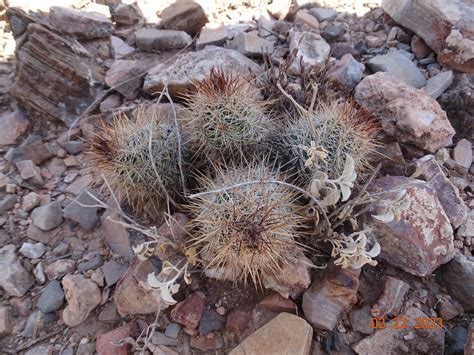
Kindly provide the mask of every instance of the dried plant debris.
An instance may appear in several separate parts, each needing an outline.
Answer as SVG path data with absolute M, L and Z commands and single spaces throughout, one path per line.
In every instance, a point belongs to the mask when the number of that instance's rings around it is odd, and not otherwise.
M 282 154 L 299 177 L 302 185 L 307 186 L 312 180 L 316 173 L 325 173 L 329 179 L 336 179 L 342 174 L 348 155 L 354 160 L 354 167 L 357 175 L 371 169 L 370 156 L 375 153 L 378 144 L 375 138 L 378 127 L 374 120 L 365 110 L 358 108 L 350 101 L 337 102 L 333 101 L 327 104 L 322 104 L 314 110 L 302 114 L 292 122 L 288 124 L 283 133 L 281 147 Z M 312 164 L 307 163 L 309 156 Z M 313 156 L 308 154 L 317 154 Z
M 103 127 L 101 131 L 97 133 L 91 143 L 90 157 L 92 158 L 94 168 L 99 170 L 104 176 L 119 199 L 125 201 L 137 212 L 143 212 L 147 206 L 151 206 L 156 212 L 160 211 L 162 202 L 167 199 L 173 200 L 180 189 L 180 176 L 178 163 L 177 130 L 173 122 L 169 122 L 154 114 L 152 110 L 138 110 L 135 118 L 130 118 L 124 113 L 118 114 L 109 125 Z
M 188 133 L 190 149 L 194 152 L 196 157 L 212 160 L 222 158 L 250 156 L 263 145 L 276 129 L 276 123 L 267 111 L 268 103 L 258 99 L 260 95 L 259 90 L 252 86 L 250 79 L 221 68 L 213 68 L 208 79 L 195 83 L 195 90 L 185 97 L 187 104 L 183 128 Z
M 245 167 L 231 167 L 227 169 L 218 169 L 217 176 L 213 179 L 202 178 L 203 192 L 193 201 L 190 208 L 195 217 L 193 222 L 195 233 L 189 245 L 198 248 L 200 259 L 210 275 L 218 278 L 235 281 L 251 282 L 255 285 L 261 285 L 263 279 L 268 276 L 278 276 L 283 265 L 294 260 L 303 247 L 297 240 L 305 221 L 297 212 L 300 208 L 296 202 L 298 195 L 294 190 L 284 185 L 268 183 L 267 181 L 278 178 L 278 173 L 263 163 L 255 163 Z

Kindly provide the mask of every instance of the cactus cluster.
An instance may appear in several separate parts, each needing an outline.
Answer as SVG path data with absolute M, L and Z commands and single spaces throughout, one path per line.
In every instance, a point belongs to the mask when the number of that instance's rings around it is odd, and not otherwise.
M 190 206 L 192 212 L 195 217 L 193 223 L 197 232 L 190 243 L 200 251 L 200 258 L 212 276 L 226 280 L 249 282 L 259 286 L 267 276 L 277 275 L 284 264 L 292 261 L 301 249 L 297 239 L 304 222 L 303 218 L 298 213 L 297 194 L 291 188 L 277 184 L 268 183 L 268 181 L 277 179 L 279 175 L 263 163 L 256 163 L 241 167 L 234 167 L 226 169 L 218 168 L 215 179 L 201 178 L 202 190 L 210 192 L 195 199 Z
M 151 110 L 139 109 L 131 119 L 124 112 L 114 117 L 111 123 L 104 126 L 95 136 L 91 143 L 90 155 L 95 167 L 102 173 L 116 195 L 121 200 L 126 201 L 135 212 L 141 212 L 148 210 L 159 212 L 163 201 L 169 196 L 175 197 L 180 188 L 180 180 L 177 151 L 177 130 L 173 123 L 163 119 L 155 112 Z
M 342 102 L 334 101 L 327 104 L 322 104 L 312 112 L 300 116 L 286 126 L 283 133 L 280 147 L 282 155 L 296 173 L 302 185 L 306 185 L 314 175 L 314 166 L 309 167 L 305 165 L 307 158 L 303 147 L 310 147 L 312 142 L 326 151 L 327 156 L 318 162 L 317 169 L 325 173 L 332 179 L 339 177 L 344 168 L 347 155 L 352 156 L 358 174 L 362 173 L 370 167 L 370 158 L 375 152 L 378 146 L 375 139 L 375 135 L 379 128 L 374 120 L 368 112 L 361 108 L 357 108 L 352 102 Z
M 183 116 L 183 129 L 189 133 L 189 149 L 195 152 L 195 157 L 213 160 L 224 160 L 230 157 L 247 157 L 262 147 L 276 128 L 276 123 L 266 111 L 268 103 L 258 100 L 259 92 L 250 82 L 247 78 L 228 70 L 213 68 L 206 80 L 195 82 L 195 90 L 184 97 L 187 104 L 186 112 Z

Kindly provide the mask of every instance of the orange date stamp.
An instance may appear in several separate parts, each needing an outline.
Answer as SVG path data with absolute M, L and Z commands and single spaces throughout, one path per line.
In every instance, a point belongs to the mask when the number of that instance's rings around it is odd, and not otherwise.
M 440 329 L 444 328 L 443 322 L 443 318 L 437 317 L 427 317 L 410 319 L 404 316 L 400 316 L 392 319 L 391 321 L 387 322 L 384 317 L 375 317 L 371 318 L 371 328 L 376 329 L 386 329 L 384 328 L 393 329 Z

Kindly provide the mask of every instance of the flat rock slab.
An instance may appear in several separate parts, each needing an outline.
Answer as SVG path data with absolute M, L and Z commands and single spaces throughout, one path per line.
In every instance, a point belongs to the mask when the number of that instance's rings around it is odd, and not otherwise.
M 390 50 L 387 54 L 375 56 L 368 61 L 368 65 L 372 70 L 373 72 L 377 72 L 381 71 L 386 72 L 396 77 L 400 80 L 413 87 L 417 88 L 421 88 L 425 86 L 427 82 L 427 80 L 415 64 L 405 55 L 398 50 Z
M 273 319 L 248 337 L 240 344 L 230 352 L 230 355 L 249 355 L 278 354 L 307 355 L 310 353 L 313 331 L 312 327 L 302 318 L 292 314 L 286 313 L 281 313 Z
M 146 76 L 143 88 L 148 94 L 153 94 L 162 90 L 166 82 L 168 85 L 168 89 L 171 95 L 177 95 L 182 94 L 194 87 L 193 81 L 202 81 L 208 77 L 213 66 L 217 68 L 221 67 L 228 70 L 232 70 L 241 75 L 248 76 L 252 74 L 258 74 L 262 71 L 257 64 L 237 51 L 213 46 L 209 46 L 197 52 L 192 52 L 184 53 L 178 56 L 173 64 L 165 63 L 159 64 L 150 70 Z
M 97 214 L 97 207 L 86 207 L 97 205 L 97 201 L 89 194 L 96 195 L 93 191 L 89 189 L 85 189 L 82 193 L 65 208 L 63 214 L 64 218 L 68 219 L 80 225 L 81 228 L 87 231 L 89 231 L 93 229 L 99 220 L 99 216 Z
M 0 287 L 2 287 L 8 295 L 12 296 L 21 297 L 34 285 L 34 279 L 30 273 L 24 268 L 15 252 L 15 245 L 10 244 L 0 249 Z

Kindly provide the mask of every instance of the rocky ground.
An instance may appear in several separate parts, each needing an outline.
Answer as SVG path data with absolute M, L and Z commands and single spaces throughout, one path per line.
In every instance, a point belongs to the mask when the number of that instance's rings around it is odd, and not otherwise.
M 0 110 L 0 353 L 53 354 L 127 354 L 144 344 L 133 344 L 140 334 L 150 333 L 150 340 L 141 353 L 169 355 L 195 353 L 270 354 L 469 354 L 472 349 L 474 298 L 474 171 L 473 158 L 474 122 L 474 51 L 472 33 L 472 4 L 462 0 L 436 9 L 421 1 L 402 7 L 399 1 L 390 0 L 366 8 L 357 2 L 339 1 L 334 11 L 324 3 L 295 6 L 285 1 L 235 2 L 160 4 L 147 3 L 103 5 L 81 1 L 32 3 L 24 0 L 0 1 Z M 265 70 L 263 55 L 275 66 L 287 64 L 285 89 L 296 97 L 305 91 L 304 72 L 325 66 L 327 83 L 378 116 L 384 133 L 382 169 L 373 189 L 389 189 L 417 174 L 408 191 L 413 202 L 400 221 L 373 225 L 382 248 L 378 265 L 355 270 L 330 266 L 322 270 L 297 270 L 291 277 L 294 285 L 307 284 L 289 299 L 269 290 L 259 291 L 209 279 L 197 272 L 192 274 L 193 282 L 174 296 L 181 302 L 156 314 L 162 304 L 143 286 L 149 273 L 162 268 L 158 256 L 139 261 L 131 248 L 145 240 L 145 236 L 113 221 L 121 218 L 90 196 L 112 205 L 108 191 L 97 186 L 98 172 L 87 162 L 88 141 L 100 122 L 107 121 L 118 111 L 129 112 L 142 103 L 159 106 L 156 93 L 166 87 L 175 101 L 213 66 L 224 65 L 258 74 Z M 413 322 L 417 318 L 443 318 L 443 329 L 393 329 L 395 317 Z M 141 223 L 159 226 L 162 235 L 174 235 L 175 225 L 185 225 L 188 217 L 176 213 L 171 225 L 144 217 Z M 385 329 L 372 329 L 370 317 L 386 317 Z

